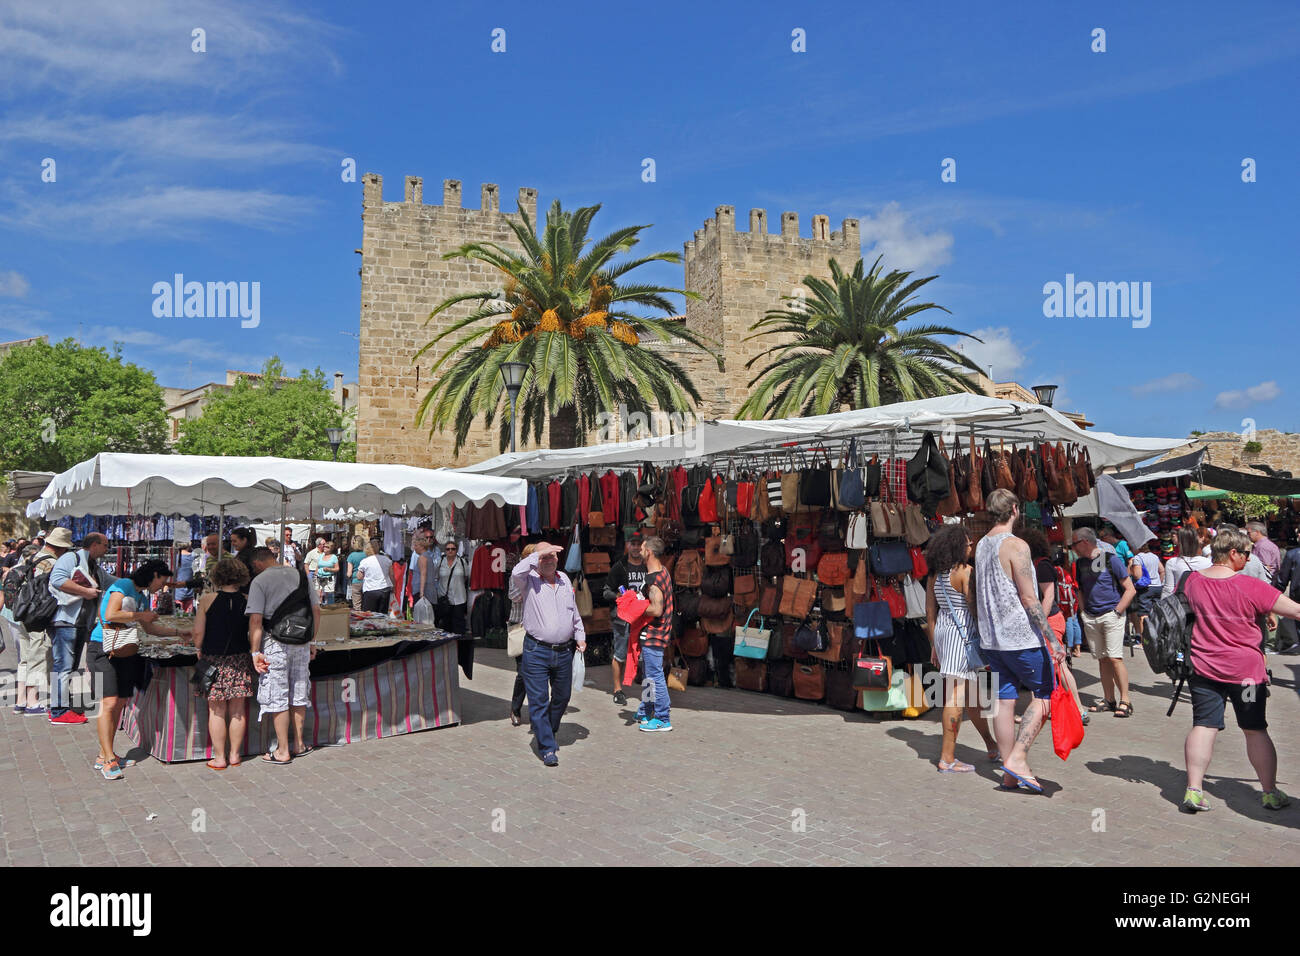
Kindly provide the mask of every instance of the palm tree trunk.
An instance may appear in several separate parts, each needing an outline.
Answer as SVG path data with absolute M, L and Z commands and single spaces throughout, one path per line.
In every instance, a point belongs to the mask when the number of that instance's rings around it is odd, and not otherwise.
M 551 448 L 568 448 L 579 447 L 578 424 L 578 415 L 576 405 L 569 404 L 560 407 L 549 417 L 549 439 Z

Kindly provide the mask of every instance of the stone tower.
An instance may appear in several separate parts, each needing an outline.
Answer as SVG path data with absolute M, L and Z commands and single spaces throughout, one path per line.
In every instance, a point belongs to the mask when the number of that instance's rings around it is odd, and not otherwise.
M 469 241 L 491 241 L 512 249 L 519 248 L 506 220 L 518 218 L 518 213 L 501 213 L 497 185 L 482 185 L 480 209 L 462 208 L 460 181 L 444 180 L 442 205 L 424 204 L 420 177 L 406 176 L 403 202 L 384 202 L 381 177 L 367 172 L 363 177 L 363 229 L 361 280 L 359 403 L 357 417 L 358 461 L 435 467 L 465 465 L 497 454 L 497 438 L 479 423 L 473 427 L 459 455 L 453 458 L 454 436 L 449 430 L 428 435 L 428 426 L 415 426 L 416 412 L 430 384 L 429 370 L 441 354 L 426 353 L 415 366 L 412 356 L 437 333 L 470 312 L 473 303 L 463 303 L 426 324 L 429 314 L 438 303 L 454 294 L 494 288 L 498 273 L 484 263 L 464 259 L 442 260 L 442 256 Z M 518 205 L 536 223 L 536 189 L 519 189 Z
M 462 208 L 460 181 L 444 181 L 442 205 L 425 205 L 420 177 L 407 176 L 403 202 L 384 202 L 380 175 L 363 175 L 363 217 L 358 434 L 358 461 L 439 467 L 466 465 L 498 454 L 497 435 L 476 422 L 458 456 L 453 456 L 454 435 L 415 426 L 415 415 L 430 384 L 430 370 L 438 356 L 427 353 L 412 365 L 413 354 L 439 331 L 470 312 L 473 303 L 463 303 L 425 326 L 429 313 L 438 302 L 459 293 L 495 288 L 501 276 L 486 264 L 462 259 L 442 260 L 442 256 L 469 241 L 491 241 L 512 249 L 519 248 L 507 222 L 519 214 L 500 212 L 497 185 L 482 185 L 480 209 Z M 766 210 L 751 209 L 749 232 L 737 232 L 733 206 L 721 206 L 685 246 L 685 288 L 701 296 L 687 303 L 684 324 L 716 344 L 726 368 L 719 374 L 716 359 L 678 339 L 666 347 L 650 341 L 649 348 L 663 348 L 683 365 L 703 397 L 699 418 L 733 417 L 748 393 L 747 383 L 754 373 L 743 366 L 772 342 L 749 340 L 751 325 L 799 289 L 806 274 L 829 278 L 828 260 L 835 257 L 847 271 L 861 255 L 858 220 L 844 219 L 840 232 L 830 232 L 828 216 L 812 216 L 812 238 L 799 236 L 799 214 L 783 212 L 779 232 L 768 232 Z M 536 224 L 536 190 L 520 189 L 518 204 Z
M 779 233 L 769 232 L 767 210 L 750 209 L 748 232 L 737 232 L 734 206 L 720 206 L 684 246 L 685 288 L 701 297 L 687 302 L 685 320 L 687 327 L 721 346 L 726 370 L 720 375 L 715 361 L 691 348 L 684 361 L 704 400 L 700 418 L 732 417 L 748 395 L 748 383 L 762 363 L 746 371 L 745 364 L 779 340 L 774 335 L 752 340 L 750 328 L 769 309 L 783 307 L 782 297 L 797 294 L 806 275 L 830 278 L 829 260 L 833 258 L 848 272 L 861 256 L 858 219 L 843 219 L 841 231 L 831 232 L 827 215 L 812 216 L 812 238 L 800 237 L 798 213 L 782 213 Z

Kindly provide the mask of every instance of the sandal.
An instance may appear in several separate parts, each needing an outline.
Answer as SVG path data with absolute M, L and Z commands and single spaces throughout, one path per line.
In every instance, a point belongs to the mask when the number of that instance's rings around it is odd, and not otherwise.
M 218 766 L 214 764 L 211 760 L 206 762 L 206 766 L 210 769 L 216 771 L 224 771 L 230 765 L 228 764 Z
M 1112 701 L 1101 699 L 1088 708 L 1090 713 L 1098 713 L 1113 712 L 1117 710 L 1117 705 Z
M 1133 705 L 1129 702 L 1120 702 L 1115 709 L 1114 716 L 1120 718 L 1127 718 L 1132 716 L 1134 712 Z
M 292 756 L 290 760 L 282 761 L 275 758 L 273 752 L 269 752 L 263 755 L 261 759 L 264 762 L 268 762 L 278 766 L 286 766 L 292 762 Z
M 938 770 L 942 773 L 957 773 L 974 772 L 975 766 L 955 759 L 946 765 L 942 760 L 938 760 Z
M 521 721 L 521 715 L 515 712 L 510 712 L 510 721 L 512 726 L 516 727 L 520 725 Z

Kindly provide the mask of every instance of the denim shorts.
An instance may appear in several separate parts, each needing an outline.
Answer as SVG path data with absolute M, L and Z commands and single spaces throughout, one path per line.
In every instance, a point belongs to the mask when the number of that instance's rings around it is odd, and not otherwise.
M 1054 686 L 1055 677 L 1051 658 L 1044 647 L 1033 649 L 1003 652 L 982 648 L 979 653 L 990 667 L 999 688 L 998 695 L 999 700 L 1015 700 L 1018 696 L 1018 688 L 1022 687 L 1031 692 L 1036 699 L 1049 699 Z
M 611 627 L 613 648 L 612 653 L 613 659 L 621 663 L 627 660 L 630 631 L 630 626 L 628 622 L 624 621 L 615 614 L 611 614 Z
M 1223 731 L 1225 727 L 1224 718 L 1227 700 L 1231 700 L 1238 725 L 1241 730 L 1267 730 L 1266 703 L 1269 693 L 1267 684 L 1242 685 L 1215 681 L 1194 673 L 1188 680 L 1192 701 L 1194 726 L 1208 727 Z

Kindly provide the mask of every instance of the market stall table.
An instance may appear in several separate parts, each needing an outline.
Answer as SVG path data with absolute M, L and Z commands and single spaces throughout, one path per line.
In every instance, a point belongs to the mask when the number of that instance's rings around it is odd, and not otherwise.
M 456 669 L 460 636 L 411 622 L 359 617 L 353 624 L 379 624 L 382 633 L 356 637 L 357 627 L 345 638 L 313 642 L 319 651 L 311 666 L 311 704 L 305 717 L 304 742 L 311 747 L 348 744 L 455 725 L 460 722 L 460 692 Z M 141 648 L 149 674 L 147 682 L 124 707 L 121 728 L 134 743 L 159 760 L 166 763 L 211 759 L 207 700 L 196 695 L 190 682 L 197 659 L 193 647 L 169 641 L 151 641 Z M 272 723 L 262 720 L 255 695 L 245 704 L 246 732 L 242 754 L 248 756 L 266 753 L 275 744 Z M 167 625 L 185 627 L 192 618 L 161 618 Z

